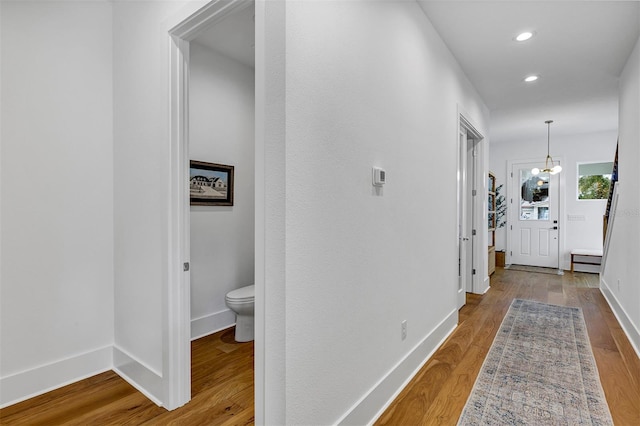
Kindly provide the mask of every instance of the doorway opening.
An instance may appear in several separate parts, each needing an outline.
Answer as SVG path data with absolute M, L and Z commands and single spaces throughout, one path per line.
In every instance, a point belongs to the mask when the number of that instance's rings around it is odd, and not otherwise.
M 219 163 L 242 165 L 242 173 L 236 165 L 234 207 L 203 207 L 196 213 L 205 213 L 193 220 L 194 226 L 201 226 L 203 221 L 224 222 L 217 238 L 239 227 L 253 239 L 253 227 L 255 216 L 253 185 L 255 181 L 252 170 L 255 166 L 254 124 L 255 120 L 255 70 L 250 77 L 246 62 L 254 62 L 253 42 L 255 27 L 253 12 L 254 2 L 250 0 L 232 0 L 228 2 L 213 1 L 190 14 L 170 29 L 171 129 L 170 252 L 169 278 L 164 303 L 164 360 L 163 367 L 164 405 L 169 411 L 187 403 L 191 397 L 191 338 L 212 333 L 233 324 L 236 316 L 224 305 L 224 297 L 228 289 L 222 285 L 212 289 L 214 279 L 205 282 L 211 273 L 199 252 L 193 257 L 197 250 L 217 251 L 207 255 L 209 259 L 228 256 L 249 260 L 250 265 L 234 270 L 233 266 L 216 282 L 234 286 L 239 279 L 244 285 L 253 284 L 254 248 L 223 243 L 213 244 L 209 241 L 194 241 L 197 247 L 192 251 L 192 213 L 189 188 L 190 159 Z M 197 127 L 192 127 L 190 95 L 197 104 L 208 110 L 204 114 L 226 123 L 237 118 L 230 110 L 251 110 L 251 117 L 242 117 L 243 125 L 237 123 L 215 126 L 218 134 L 206 136 L 211 130 L 206 119 L 197 119 Z M 207 104 L 207 99 L 198 97 L 203 90 L 218 90 L 214 103 Z M 238 20 L 247 21 L 247 13 L 251 17 L 249 25 L 252 35 L 243 34 Z M 192 75 L 192 53 L 202 66 L 198 73 Z M 201 82 L 198 96 L 190 92 L 190 83 Z M 209 65 L 215 68 L 208 84 L 205 77 Z M 209 302 L 213 312 L 205 315 L 200 312 Z M 240 99 L 234 98 L 234 91 L 241 90 L 244 94 Z M 214 53 L 215 59 L 204 53 L 207 49 Z M 260 375 L 260 364 L 256 363 L 255 373 Z M 243 82 L 251 82 L 250 90 L 243 86 Z M 224 81 L 226 77 L 232 76 L 235 81 Z M 193 267 L 199 274 L 190 276 Z M 224 106 L 219 102 L 224 99 L 228 100 Z M 198 302 L 192 307 L 194 297 Z M 210 83 L 216 88 L 206 87 Z M 239 129 L 242 135 L 235 134 Z
M 484 168 L 479 160 L 481 158 L 483 137 L 473 124 L 463 114 L 459 115 L 457 182 L 457 221 L 458 257 L 457 304 L 459 310 L 466 302 L 466 293 L 477 292 L 480 288 L 478 281 L 479 273 L 485 269 L 479 267 L 486 257 L 481 255 L 479 248 L 482 240 L 479 225 L 483 210 L 482 205 L 482 197 L 478 197 L 479 192 L 479 182 L 484 182 Z

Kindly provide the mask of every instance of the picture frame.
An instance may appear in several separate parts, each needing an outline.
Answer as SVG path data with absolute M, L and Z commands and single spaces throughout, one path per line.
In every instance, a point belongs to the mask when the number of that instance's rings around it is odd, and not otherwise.
M 205 206 L 234 206 L 234 166 L 191 160 L 190 163 L 189 184 L 190 194 L 190 205 Z

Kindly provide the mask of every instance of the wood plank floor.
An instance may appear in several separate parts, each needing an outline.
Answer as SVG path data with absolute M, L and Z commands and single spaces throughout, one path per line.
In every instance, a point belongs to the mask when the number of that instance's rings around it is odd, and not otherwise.
M 501 323 L 513 299 L 522 298 L 560 305 L 582 307 L 588 332 L 604 391 L 616 426 L 640 426 L 640 361 L 598 288 L 598 274 L 566 273 L 562 276 L 547 274 L 505 270 L 499 267 L 491 278 L 491 289 L 483 296 L 467 294 L 467 305 L 460 310 L 459 326 L 445 342 L 377 421 L 375 425 L 455 425 L 470 393 L 476 378 Z
M 455 425 L 498 328 L 513 298 L 525 298 L 555 304 L 582 307 L 604 390 L 616 426 L 640 426 L 640 362 L 598 288 L 598 276 L 593 274 L 567 273 L 563 276 L 498 269 L 491 279 L 491 290 L 484 295 L 467 295 L 467 305 L 460 310 L 460 325 L 377 421 L 376 425 Z M 0 425 L 245 425 L 254 424 L 253 343 L 236 343 L 233 339 L 233 328 L 192 342 L 192 402 L 170 413 L 156 406 L 114 373 L 107 372 L 0 410 Z
M 0 410 L 0 425 L 52 426 L 57 425 L 194 425 L 248 425 L 254 423 L 253 342 L 241 343 L 234 342 L 234 328 L 193 341 L 192 346 L 192 400 L 186 405 L 170 412 L 156 405 L 113 372 L 107 372 L 36 397 Z

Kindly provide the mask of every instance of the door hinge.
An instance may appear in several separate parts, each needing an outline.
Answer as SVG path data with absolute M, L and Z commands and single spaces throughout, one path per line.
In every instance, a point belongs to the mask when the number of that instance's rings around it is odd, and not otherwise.
M 476 196 L 477 195 L 477 191 L 478 190 L 474 189 L 472 191 L 472 196 Z
M 476 273 L 476 269 L 472 269 L 472 275 L 475 275 Z
M 513 230 L 513 226 L 511 224 L 510 226 L 510 230 Z
M 512 256 L 512 251 L 510 251 L 510 256 Z
M 511 172 L 510 175 L 511 178 L 513 178 L 513 172 Z
M 190 270 L 190 266 L 189 262 L 185 262 L 183 265 L 183 271 L 185 271 L 185 272 Z
M 472 231 L 472 236 L 475 236 L 476 235 L 476 231 L 474 228 Z

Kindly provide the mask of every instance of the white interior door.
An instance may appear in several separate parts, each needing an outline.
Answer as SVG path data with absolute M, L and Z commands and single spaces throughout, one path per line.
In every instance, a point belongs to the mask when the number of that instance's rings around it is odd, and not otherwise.
M 511 212 L 510 217 L 511 227 L 511 248 L 510 252 L 512 264 L 558 268 L 559 233 L 558 228 L 559 194 L 559 175 L 554 175 L 542 172 L 535 176 L 531 172 L 532 167 L 539 167 L 539 163 L 516 163 L 512 165 L 511 178 Z
M 457 300 L 459 309 L 466 303 L 466 292 L 472 292 L 472 282 L 473 248 L 471 235 L 472 233 L 472 208 L 473 204 L 472 199 L 473 171 L 473 139 L 469 139 L 467 130 L 463 127 L 460 127 L 458 146 L 458 189 L 457 206 L 458 240 L 458 277 Z
M 458 276 L 457 299 L 458 310 L 466 303 L 466 275 L 464 271 L 466 271 L 466 248 L 469 239 L 466 228 L 466 199 L 467 181 L 466 165 L 467 161 L 466 150 L 467 140 L 466 129 L 460 128 L 458 147 L 458 163 L 457 178 L 458 182 L 457 207 L 458 239 Z

